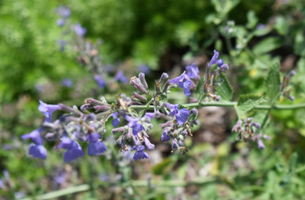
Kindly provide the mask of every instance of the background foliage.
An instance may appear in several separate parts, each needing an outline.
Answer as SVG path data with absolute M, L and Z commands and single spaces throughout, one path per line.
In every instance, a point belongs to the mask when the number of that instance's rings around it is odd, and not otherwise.
M 65 164 L 62 159 L 62 152 L 56 152 L 53 148 L 54 144 L 48 143 L 48 158 L 44 161 L 34 160 L 27 156 L 27 143 L 20 140 L 20 136 L 31 131 L 40 125 L 43 119 L 37 108 L 39 99 L 49 103 L 63 102 L 69 105 L 80 105 L 86 97 L 105 95 L 113 99 L 114 85 L 100 90 L 92 78 L 92 74 L 77 61 L 77 54 L 71 46 L 61 52 L 56 40 L 63 37 L 61 30 L 56 24 L 57 19 L 56 8 L 60 5 L 67 5 L 72 11 L 71 21 L 87 28 L 86 38 L 94 42 L 101 38 L 103 42 L 99 50 L 104 64 L 109 64 L 113 69 L 124 69 L 128 77 L 134 76 L 141 64 L 147 64 L 152 71 L 148 76 L 152 85 L 154 80 L 161 72 L 166 71 L 174 78 L 190 61 L 198 64 L 202 72 L 214 49 L 218 50 L 230 67 L 228 77 L 234 90 L 233 101 L 241 94 L 264 95 L 267 99 L 270 94 L 263 94 L 268 71 L 274 63 L 280 63 L 280 70 L 284 75 L 294 68 L 298 73 L 293 78 L 293 94 L 296 98 L 294 102 L 282 98 L 278 104 L 304 103 L 305 79 L 305 31 L 304 4 L 303 0 L 289 1 L 271 1 L 261 0 L 253 1 L 233 0 L 189 1 L 185 0 L 167 1 L 114 0 L 92 1 L 72 0 L 74 1 L 2 0 L 0 4 L 0 71 L 0 99 L 1 103 L 0 124 L 0 170 L 9 170 L 11 183 L 6 185 L 0 192 L 1 199 L 9 199 L 25 196 L 34 196 L 87 183 L 84 192 L 66 195 L 63 199 L 125 199 L 184 199 L 302 199 L 304 183 L 304 159 L 301 155 L 304 151 L 305 123 L 302 110 L 270 111 L 271 119 L 264 133 L 272 137 L 271 141 L 265 142 L 266 148 L 262 151 L 257 149 L 255 144 L 247 144 L 236 141 L 236 135 L 230 131 L 236 120 L 236 114 L 229 109 L 201 109 L 200 114 L 201 125 L 194 130 L 194 139 L 188 141 L 189 151 L 186 155 L 170 154 L 169 147 L 161 143 L 150 155 L 152 159 L 148 161 L 132 162 L 118 152 L 110 136 L 111 124 L 107 125 L 110 139 L 106 143 L 107 147 L 114 150 L 97 158 L 86 157 L 76 162 Z M 123 92 L 128 95 L 132 92 L 131 87 L 122 85 L 116 88 L 118 94 Z M 65 87 L 62 82 L 66 78 L 73 80 L 73 87 Z M 156 143 L 162 133 L 156 127 L 154 132 Z M 181 95 L 173 93 L 171 101 L 175 101 Z M 254 110 L 251 114 L 259 119 L 259 112 Z M 72 188 L 72 192 L 78 189 Z

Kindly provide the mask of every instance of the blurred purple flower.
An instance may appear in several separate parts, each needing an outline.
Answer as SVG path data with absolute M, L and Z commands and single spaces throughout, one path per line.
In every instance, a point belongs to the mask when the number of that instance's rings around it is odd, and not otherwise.
M 58 19 L 57 21 L 57 25 L 61 27 L 62 26 L 64 25 L 64 20 L 62 19 Z
M 150 69 L 145 65 L 141 65 L 139 68 L 140 72 L 144 73 L 145 74 L 149 74 L 150 73 Z
M 43 140 L 41 136 L 41 132 L 43 131 L 43 128 L 41 127 L 37 129 L 28 134 L 22 135 L 21 138 L 24 139 L 32 139 L 32 140 L 35 144 L 40 145 L 43 143 Z
M 70 79 L 66 78 L 62 80 L 62 85 L 69 88 L 73 86 L 73 81 Z
M 78 36 L 82 37 L 86 34 L 87 30 L 87 29 L 83 27 L 79 24 L 75 24 L 74 27 L 75 32 Z
M 261 30 L 266 28 L 267 26 L 261 23 L 259 23 L 258 25 L 257 23 L 256 29 Z
M 199 79 L 199 70 L 195 63 L 191 63 L 193 64 L 187 66 L 186 68 L 187 72 L 187 76 L 190 78 L 197 79 Z
M 162 135 L 160 139 L 160 141 L 165 142 L 171 141 L 169 140 L 171 139 L 169 135 L 167 135 L 167 131 L 168 133 L 167 129 L 164 129 Z
M 119 70 L 115 75 L 114 79 L 117 81 L 119 81 L 123 83 L 127 83 L 128 81 L 128 79 L 124 74 L 122 70 Z
M 217 64 L 219 68 L 220 67 L 223 65 L 223 59 L 221 59 L 217 60 L 219 56 L 219 51 L 218 53 L 215 49 L 214 52 L 214 54 L 209 63 L 208 62 L 208 67 L 210 67 L 214 64 Z
M 258 148 L 260 149 L 264 149 L 265 147 L 265 145 L 263 143 L 261 138 L 258 138 L 257 140 Z
M 133 118 L 129 116 L 126 115 L 125 117 L 128 122 L 129 122 L 128 125 L 129 127 L 133 129 L 133 132 L 134 136 L 137 136 L 137 133 L 143 130 L 143 128 L 142 124 L 138 123 L 139 119 L 140 118 Z
M 45 159 L 47 154 L 47 151 L 44 146 L 40 144 L 38 145 L 36 145 L 32 143 L 29 147 L 29 154 L 33 156 L 35 158 L 41 159 Z
M 117 127 L 120 123 L 120 118 L 118 116 L 118 112 L 114 112 L 116 113 L 112 113 L 111 117 L 112 115 L 113 119 L 112 123 L 113 127 Z
M 66 18 L 70 17 L 71 13 L 71 10 L 67 7 L 63 6 L 59 6 L 56 11 L 57 11 L 57 13 L 61 16 Z
M 136 153 L 134 155 L 133 160 L 136 160 L 134 161 L 141 159 L 149 159 L 149 158 L 148 154 L 144 151 L 145 147 L 144 145 L 139 145 L 141 146 L 134 146 L 132 150 L 136 150 Z
M 58 105 L 50 105 L 43 102 L 44 101 L 39 100 L 40 104 L 38 108 L 40 112 L 42 112 L 45 116 L 47 118 L 51 119 L 52 117 L 52 113 L 57 110 L 58 110 L 62 108 Z
M 99 139 L 100 135 L 97 133 L 91 133 L 87 135 L 87 139 L 89 143 L 88 150 L 88 155 L 94 156 L 99 155 L 104 152 L 105 152 L 107 148 L 106 147 L 103 143 L 99 141 Z
M 99 87 L 102 89 L 106 86 L 106 83 L 104 79 L 99 75 L 94 75 L 94 78 Z
M 62 148 L 67 150 L 64 155 L 64 160 L 65 162 L 69 162 L 74 160 L 80 157 L 84 156 L 85 153 L 84 152 L 81 147 L 77 141 L 73 141 L 69 138 L 65 136 L 63 138 L 62 136 L 61 143 L 56 147 L 58 148 Z
M 60 47 L 60 51 L 64 51 L 65 47 L 67 43 L 66 41 L 60 39 L 56 41 L 58 42 L 57 43 Z
M 179 87 L 184 89 L 184 93 L 188 98 L 191 94 L 190 89 L 190 87 L 192 83 L 189 78 L 185 73 L 185 70 L 180 76 L 173 79 L 169 81 L 169 83 L 173 83 L 179 85 Z
M 155 145 L 151 143 L 150 142 L 148 138 L 146 137 L 144 137 L 144 142 L 146 146 L 149 150 L 151 150 L 155 148 Z

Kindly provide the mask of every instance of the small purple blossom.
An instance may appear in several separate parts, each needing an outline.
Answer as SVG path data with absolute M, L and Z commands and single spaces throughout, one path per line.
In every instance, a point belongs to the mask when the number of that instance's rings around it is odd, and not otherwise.
M 99 87 L 99 88 L 103 89 L 106 85 L 106 83 L 104 79 L 99 75 L 94 75 L 94 79 L 98 85 Z
M 58 14 L 62 17 L 66 18 L 70 17 L 71 13 L 71 10 L 67 7 L 63 6 L 59 6 L 56 11 L 57 11 Z
M 133 118 L 129 116 L 126 115 L 125 117 L 128 122 L 129 122 L 128 125 L 129 127 L 133 129 L 133 135 L 136 136 L 137 136 L 137 133 L 143 130 L 143 128 L 142 124 L 138 123 L 139 119 L 140 118 Z
M 112 113 L 111 117 L 112 115 L 113 119 L 112 123 L 113 127 L 117 127 L 120 123 L 120 118 L 118 116 L 118 112 L 114 112 L 116 113 Z
M 87 135 L 87 139 L 89 143 L 88 150 L 88 155 L 94 156 L 99 155 L 106 151 L 106 149 L 107 149 L 105 145 L 100 141 L 99 140 L 100 135 L 97 133 L 92 133 Z
M 189 110 L 188 110 L 185 108 L 183 108 L 179 110 L 178 108 L 178 104 L 173 105 L 168 103 L 166 103 L 166 106 L 170 109 L 170 113 L 171 115 L 175 115 L 177 123 L 179 124 L 177 125 L 181 125 L 186 121 L 190 114 L 189 115 Z
M 58 46 L 59 44 L 60 50 L 60 51 L 64 51 L 65 47 L 67 43 L 66 41 L 60 39 L 58 40 L 57 41 Z
M 214 64 L 217 64 L 219 68 L 220 67 L 223 65 L 223 60 L 221 59 L 217 60 L 219 56 L 219 51 L 218 53 L 215 49 L 214 52 L 214 54 L 212 58 L 208 64 L 208 67 L 210 67 Z
M 265 147 L 265 146 L 262 141 L 262 139 L 258 138 L 260 139 L 257 139 L 258 148 L 260 149 L 264 149 Z
M 179 85 L 179 87 L 184 89 L 184 93 L 188 98 L 191 94 L 190 89 L 190 87 L 192 84 L 192 83 L 189 78 L 185 73 L 185 70 L 180 76 L 173 79 L 169 81 L 169 83 L 173 83 Z
M 29 154 L 33 156 L 35 158 L 41 159 L 45 159 L 47 154 L 47 151 L 44 146 L 40 144 L 38 145 L 32 143 L 29 147 Z
M 64 25 L 64 20 L 62 19 L 58 19 L 57 21 L 57 25 L 61 27 L 62 26 Z
M 83 27 L 79 24 L 75 24 L 74 27 L 75 32 L 78 36 L 82 37 L 86 34 L 87 30 L 87 29 Z
M 116 73 L 114 78 L 116 81 L 120 81 L 122 83 L 127 83 L 128 81 L 127 77 L 125 76 L 122 70 L 118 70 L 120 71 L 116 71 L 118 72 Z
M 74 160 L 80 157 L 84 156 L 85 153 L 84 152 L 81 147 L 77 141 L 73 141 L 69 138 L 65 136 L 63 138 L 62 136 L 61 143 L 56 147 L 58 148 L 62 148 L 67 150 L 64 155 L 64 160 L 65 162 L 69 162 Z
M 139 68 L 140 72 L 144 73 L 145 74 L 149 74 L 150 73 L 150 69 L 145 65 L 141 65 Z
M 73 81 L 70 79 L 66 78 L 62 80 L 62 85 L 69 88 L 73 86 Z
M 41 133 L 43 129 L 42 127 L 41 127 L 37 129 L 28 134 L 26 134 L 20 137 L 23 139 L 31 139 L 35 144 L 39 145 L 43 143 L 43 140 L 41 136 Z
M 62 108 L 58 105 L 51 105 L 47 104 L 40 100 L 39 99 L 40 104 L 38 108 L 40 112 L 41 112 L 46 116 L 44 117 L 50 118 L 52 117 L 52 113 L 57 110 L 61 109 Z
M 197 79 L 199 79 L 199 70 L 195 63 L 191 63 L 193 64 L 187 66 L 186 68 L 187 72 L 187 76 L 190 78 Z
M 164 128 L 162 135 L 160 139 L 160 141 L 165 142 L 171 141 L 169 140 L 171 139 L 169 135 L 167 135 L 167 132 L 169 132 L 165 129 Z
M 144 137 L 144 142 L 146 146 L 149 150 L 151 150 L 155 148 L 155 145 L 151 143 L 150 142 L 148 138 L 146 137 Z
M 136 160 L 134 161 L 141 159 L 149 159 L 149 158 L 148 154 L 144 151 L 145 147 L 144 145 L 139 145 L 141 146 L 134 146 L 132 150 L 136 150 L 136 153 L 134 155 L 133 160 Z

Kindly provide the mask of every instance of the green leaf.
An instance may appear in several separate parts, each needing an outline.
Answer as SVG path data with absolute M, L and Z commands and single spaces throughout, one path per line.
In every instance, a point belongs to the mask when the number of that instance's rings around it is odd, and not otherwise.
M 236 106 L 235 107 L 237 113 L 240 119 L 242 119 L 246 118 L 246 116 L 247 112 L 254 108 L 254 107 L 258 105 L 265 100 L 260 96 L 254 95 L 241 95 Z
M 269 37 L 259 42 L 253 49 L 254 54 L 259 55 L 266 53 L 278 48 L 283 45 L 283 40 L 280 38 L 273 37 Z
M 295 171 L 297 160 L 298 156 L 297 152 L 295 152 L 290 156 L 289 161 L 289 172 L 294 173 Z
M 280 78 L 279 64 L 276 64 L 271 67 L 268 73 L 267 78 L 265 84 L 266 82 L 266 95 L 270 103 L 274 101 L 278 97 L 278 93 L 280 92 L 281 83 Z
M 258 22 L 258 18 L 256 16 L 254 11 L 252 10 L 247 13 L 247 17 L 248 23 L 247 22 L 246 27 L 251 29 L 255 27 Z
M 289 169 L 288 173 L 285 174 L 282 179 L 280 183 L 280 186 L 285 186 L 290 183 L 291 179 L 295 173 L 295 169 L 296 167 L 298 154 L 295 152 L 290 156 L 289 161 Z
M 196 88 L 195 92 L 198 99 L 203 95 L 204 91 L 204 77 L 202 77 L 199 81 L 196 87 Z
M 233 96 L 233 89 L 228 80 L 225 74 L 223 73 L 221 73 L 219 77 L 220 78 L 224 80 L 224 82 L 222 82 L 220 86 L 218 86 L 214 89 L 216 89 L 216 94 L 220 95 L 221 97 L 221 101 L 231 101 Z

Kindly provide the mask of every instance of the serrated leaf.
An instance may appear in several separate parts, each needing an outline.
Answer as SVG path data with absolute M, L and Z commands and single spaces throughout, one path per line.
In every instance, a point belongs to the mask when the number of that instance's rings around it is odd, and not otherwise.
M 241 95 L 236 106 L 235 107 L 238 115 L 240 119 L 242 119 L 246 118 L 246 116 L 247 112 L 254 108 L 254 107 L 258 105 L 262 102 L 263 102 L 263 98 L 261 96 L 253 95 Z
M 265 80 L 266 86 L 266 95 L 270 103 L 274 101 L 278 97 L 278 93 L 280 92 L 281 83 L 280 78 L 279 64 L 276 64 L 271 67 L 268 73 L 266 81 Z
M 220 95 L 221 97 L 221 101 L 231 101 L 233 96 L 233 89 L 228 80 L 225 74 L 223 73 L 222 72 L 219 76 L 219 78 L 223 79 L 225 81 L 223 82 L 222 82 L 220 86 L 218 86 L 214 89 L 216 89 L 216 94 Z
M 199 81 L 196 87 L 196 88 L 195 92 L 198 99 L 203 95 L 204 91 L 204 77 L 202 77 Z

